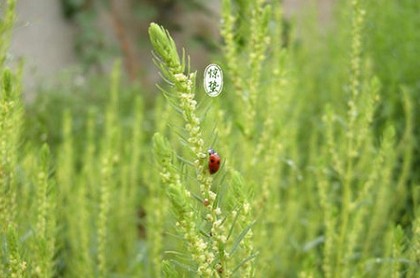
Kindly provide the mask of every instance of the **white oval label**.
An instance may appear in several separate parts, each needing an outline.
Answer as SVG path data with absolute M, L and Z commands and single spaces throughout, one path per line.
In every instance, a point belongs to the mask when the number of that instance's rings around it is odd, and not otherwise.
M 219 95 L 222 91 L 223 87 L 223 73 L 221 67 L 216 64 L 210 64 L 205 68 L 203 82 L 204 88 L 206 93 L 211 97 L 215 97 Z

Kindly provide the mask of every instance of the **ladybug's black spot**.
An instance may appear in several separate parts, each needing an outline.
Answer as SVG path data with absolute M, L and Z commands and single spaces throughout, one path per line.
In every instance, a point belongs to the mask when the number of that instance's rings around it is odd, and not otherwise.
M 210 160 L 211 163 L 214 163 L 214 159 L 212 157 Z
M 217 161 L 217 164 L 220 165 L 220 161 L 221 160 Z

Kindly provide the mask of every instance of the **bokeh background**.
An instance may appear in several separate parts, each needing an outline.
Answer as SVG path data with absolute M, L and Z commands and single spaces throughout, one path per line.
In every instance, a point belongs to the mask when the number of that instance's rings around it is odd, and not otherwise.
M 133 82 L 138 82 L 151 89 L 158 78 L 151 59 L 151 46 L 148 39 L 147 28 L 152 21 L 162 24 L 169 30 L 179 45 L 188 48 L 193 67 L 201 71 L 221 49 L 220 24 L 220 1 L 184 0 L 122 0 L 106 1 L 84 0 L 22 0 L 17 2 L 17 20 L 13 34 L 10 52 L 14 60 L 21 58 L 25 61 L 24 85 L 25 98 L 32 101 L 40 87 L 53 85 L 57 78 L 71 72 L 76 82 L 82 82 L 87 74 L 101 74 L 109 71 L 110 66 L 115 58 L 121 58 L 124 62 L 124 74 Z M 332 21 L 331 16 L 334 0 L 317 0 L 315 5 L 308 5 L 309 2 L 300 0 L 283 0 L 285 18 L 292 21 L 297 25 L 302 24 L 305 8 L 317 9 L 319 13 L 318 19 L 324 32 Z
M 158 90 L 154 86 L 160 79 L 153 64 L 147 29 L 151 21 L 164 25 L 170 32 L 179 46 L 188 49 L 192 67 L 200 73 L 210 61 L 221 61 L 223 42 L 220 33 L 220 1 L 186 0 L 111 0 L 107 1 L 87 0 L 19 0 L 17 4 L 17 19 L 12 36 L 8 62 L 15 65 L 19 60 L 24 60 L 23 89 L 25 101 L 31 110 L 60 109 L 53 101 L 76 107 L 81 103 L 99 105 L 105 95 L 100 89 L 101 81 L 110 71 L 116 58 L 122 60 L 122 70 L 126 86 L 137 86 L 137 93 L 143 95 L 147 102 L 153 103 Z M 419 43 L 420 39 L 418 12 L 418 3 L 406 0 L 399 3 L 385 2 L 384 7 L 388 10 L 376 11 L 373 3 L 366 2 L 369 9 L 366 31 L 370 34 L 363 38 L 365 45 L 363 50 L 371 56 L 375 74 L 383 81 L 382 91 L 387 98 L 378 110 L 377 127 L 382 128 L 388 118 L 395 119 L 400 135 L 403 128 L 403 113 L 401 97 L 396 91 L 402 86 L 407 86 L 413 95 L 414 107 L 419 107 L 420 75 Z M 297 0 L 282 0 L 284 18 L 284 33 L 293 30 L 293 40 L 290 45 L 298 54 L 297 59 L 301 77 L 307 81 L 301 84 L 303 90 L 310 94 L 319 92 L 320 106 L 329 98 L 325 95 L 336 96 L 340 94 L 327 92 L 335 89 L 340 77 L 344 77 L 346 70 L 342 65 L 347 57 L 343 53 L 347 46 L 343 36 L 349 35 L 344 28 L 344 11 L 339 9 L 344 1 L 320 0 L 309 1 Z M 44 119 L 47 132 L 54 132 L 60 120 Z M 416 139 L 414 155 L 415 165 L 419 165 L 419 140 Z M 51 134 L 42 138 L 54 141 L 57 135 Z M 418 139 L 420 132 L 417 124 L 414 131 Z M 416 109 L 415 118 L 419 118 L 420 109 Z

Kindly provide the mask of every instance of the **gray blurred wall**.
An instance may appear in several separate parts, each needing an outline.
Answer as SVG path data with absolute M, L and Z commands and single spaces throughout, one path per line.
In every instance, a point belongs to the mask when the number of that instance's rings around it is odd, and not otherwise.
M 22 57 L 25 63 L 24 72 L 24 89 L 25 97 L 31 99 L 34 90 L 39 80 L 54 78 L 61 69 L 66 68 L 76 63 L 76 58 L 74 52 L 74 44 L 75 30 L 74 26 L 63 18 L 61 12 L 60 1 L 56 0 L 17 0 L 17 19 L 12 37 L 11 47 L 10 51 L 12 56 L 12 61 Z

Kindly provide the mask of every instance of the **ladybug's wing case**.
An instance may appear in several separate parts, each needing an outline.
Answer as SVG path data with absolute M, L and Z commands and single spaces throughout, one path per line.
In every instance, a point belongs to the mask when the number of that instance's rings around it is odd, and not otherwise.
M 209 170 L 210 174 L 214 174 L 215 173 L 219 170 L 220 166 L 220 162 L 221 160 L 220 156 L 216 153 L 215 152 L 211 154 L 210 153 L 209 160 Z

